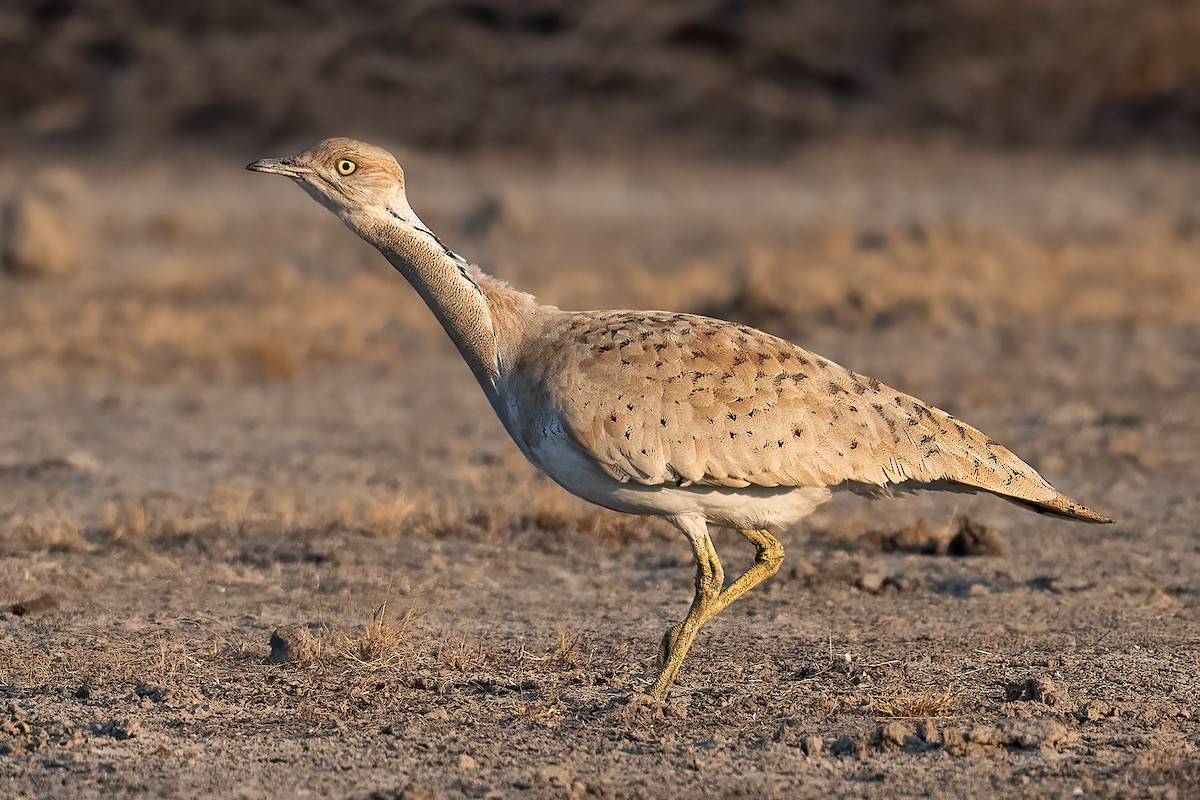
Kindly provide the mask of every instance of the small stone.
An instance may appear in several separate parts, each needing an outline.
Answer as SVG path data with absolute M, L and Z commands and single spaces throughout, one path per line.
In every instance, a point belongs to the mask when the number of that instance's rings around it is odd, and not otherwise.
M 458 767 L 462 770 L 472 770 L 476 769 L 478 765 L 476 760 L 468 754 L 463 753 L 458 757 Z

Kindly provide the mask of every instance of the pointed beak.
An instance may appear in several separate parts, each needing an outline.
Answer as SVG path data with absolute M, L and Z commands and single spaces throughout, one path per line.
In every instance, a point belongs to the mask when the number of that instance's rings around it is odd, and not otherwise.
M 293 159 L 287 158 L 283 159 L 263 159 L 247 164 L 246 169 L 250 171 L 282 175 L 296 179 L 301 179 L 312 172 L 309 168 L 296 165 Z

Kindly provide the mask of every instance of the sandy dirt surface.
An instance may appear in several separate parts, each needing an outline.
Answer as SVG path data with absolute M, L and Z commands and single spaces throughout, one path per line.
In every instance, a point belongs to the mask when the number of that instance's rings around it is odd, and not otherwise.
M 7 797 L 960 797 L 1200 797 L 1200 464 L 1200 167 L 1191 159 L 964 154 L 951 148 L 816 149 L 769 168 L 655 161 L 537 163 L 533 160 L 407 155 L 412 204 L 450 245 L 546 301 L 566 307 L 653 307 L 708 312 L 754 323 L 947 409 L 1016 450 L 1066 493 L 1120 520 L 1102 528 L 1042 518 L 995 499 L 940 494 L 874 502 L 841 496 L 782 538 L 789 554 L 779 575 L 702 629 L 668 706 L 653 712 L 626 703 L 652 671 L 658 638 L 690 602 L 692 573 L 687 545 L 667 525 L 597 510 L 566 495 L 522 460 L 432 317 L 388 265 L 291 185 L 240 171 L 251 157 L 76 161 L 63 232 L 82 252 L 76 270 L 60 277 L 0 279 L 0 795 Z M 33 155 L 0 164 L 0 188 L 7 194 L 47 162 Z M 750 560 L 750 547 L 727 531 L 716 536 L 729 573 Z

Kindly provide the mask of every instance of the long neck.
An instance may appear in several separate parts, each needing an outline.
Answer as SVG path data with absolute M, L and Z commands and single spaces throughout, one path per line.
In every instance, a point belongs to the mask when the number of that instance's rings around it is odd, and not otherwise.
M 419 293 L 453 341 L 493 404 L 497 401 L 496 383 L 503 369 L 501 339 L 505 320 L 496 320 L 488 295 L 499 287 L 488 280 L 461 257 L 449 250 L 416 216 L 408 207 L 390 212 L 392 219 L 374 221 L 358 230 L 361 236 L 376 247 Z

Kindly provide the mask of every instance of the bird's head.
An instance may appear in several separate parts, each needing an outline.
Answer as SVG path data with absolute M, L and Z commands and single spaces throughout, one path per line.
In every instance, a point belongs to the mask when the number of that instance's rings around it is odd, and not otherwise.
M 393 156 L 382 148 L 347 138 L 329 138 L 294 156 L 276 159 L 263 159 L 247 165 L 248 170 L 291 177 L 317 201 L 340 217 L 353 228 L 361 229 L 374 220 L 389 218 L 389 211 L 406 217 L 411 211 L 405 195 L 403 171 Z

